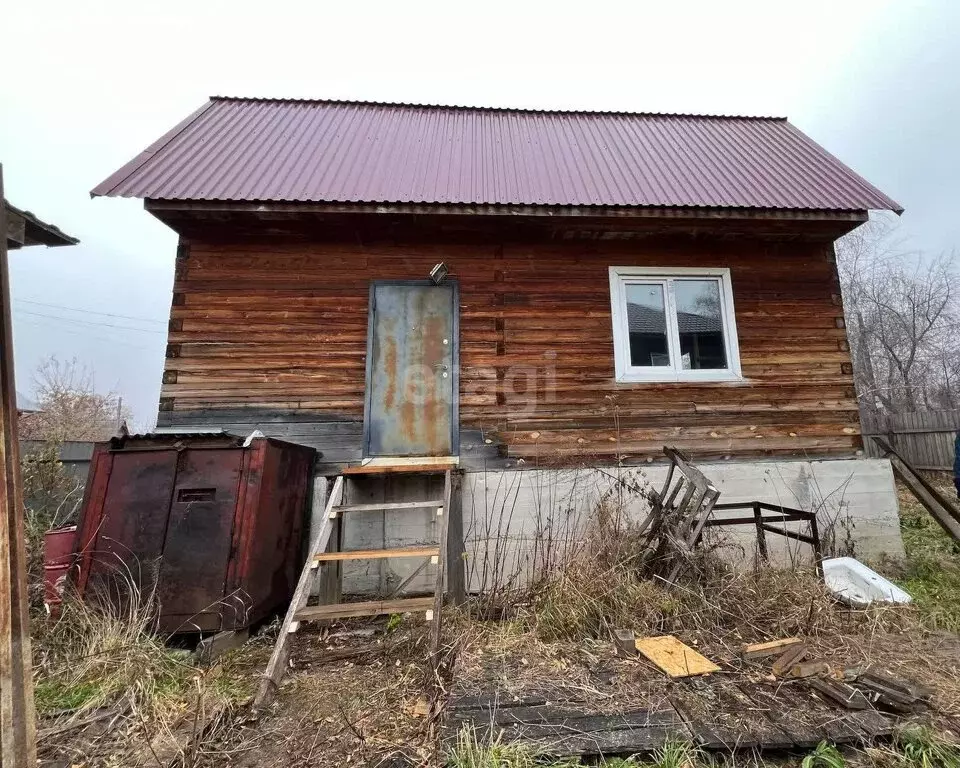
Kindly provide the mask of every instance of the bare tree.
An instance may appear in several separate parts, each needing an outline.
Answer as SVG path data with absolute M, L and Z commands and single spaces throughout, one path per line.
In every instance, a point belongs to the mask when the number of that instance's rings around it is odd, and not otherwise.
M 957 260 L 952 253 L 932 257 L 905 249 L 898 239 L 896 227 L 890 218 L 881 217 L 870 221 L 839 241 L 837 250 L 847 323 L 858 393 L 862 405 L 865 409 L 905 412 L 926 408 L 956 407 L 954 389 L 960 373 L 960 345 L 956 339 L 960 325 L 960 294 L 957 287 Z
M 95 391 L 93 372 L 75 358 L 65 362 L 51 356 L 39 365 L 34 378 L 38 411 L 20 417 L 21 438 L 60 442 L 67 440 L 104 440 L 116 433 L 121 423 L 131 419 L 130 411 L 122 406 L 121 398 L 114 392 L 102 394 Z

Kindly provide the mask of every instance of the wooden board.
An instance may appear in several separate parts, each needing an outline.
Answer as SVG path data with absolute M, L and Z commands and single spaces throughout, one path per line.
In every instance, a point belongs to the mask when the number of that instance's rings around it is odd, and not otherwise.
M 301 609 L 295 615 L 296 621 L 314 621 L 324 619 L 384 615 L 399 613 L 426 612 L 433 609 L 434 597 L 407 598 L 381 601 L 369 601 L 328 605 L 308 606 Z
M 852 712 L 816 699 L 804 684 L 736 684 L 721 676 L 703 680 L 683 680 L 673 684 L 668 705 L 658 696 L 656 704 L 632 700 L 616 712 L 597 712 L 598 707 L 610 705 L 610 697 L 575 689 L 532 692 L 513 695 L 506 691 L 492 691 L 477 695 L 452 697 L 447 706 L 442 739 L 450 744 L 463 727 L 472 727 L 480 741 L 491 739 L 525 743 L 545 754 L 564 756 L 597 755 L 606 757 L 657 750 L 669 741 L 690 741 L 703 748 L 717 751 L 808 749 L 825 740 L 841 743 L 864 743 L 890 733 L 895 721 L 870 709 Z
M 319 553 L 313 557 L 315 562 L 322 562 L 369 559 L 380 559 L 410 557 L 431 557 L 439 555 L 441 549 L 437 546 L 427 546 L 425 547 L 411 547 L 387 549 L 356 550 Z
M 782 653 L 791 647 L 802 643 L 802 638 L 793 637 L 766 642 L 744 645 L 741 650 L 741 655 L 744 659 L 751 660 L 762 658 L 768 656 Z
M 636 647 L 638 651 L 672 678 L 679 678 L 712 673 L 721 670 L 718 666 L 693 649 L 681 642 L 673 636 L 640 638 L 636 640 Z

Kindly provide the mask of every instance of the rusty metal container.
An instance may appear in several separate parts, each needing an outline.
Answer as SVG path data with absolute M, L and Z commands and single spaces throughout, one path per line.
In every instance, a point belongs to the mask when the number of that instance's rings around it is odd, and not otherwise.
M 62 596 L 68 573 L 73 562 L 73 554 L 76 537 L 77 526 L 71 526 L 60 529 L 50 530 L 44 534 L 44 602 L 51 614 L 55 614 L 62 600 Z
M 289 600 L 296 585 L 315 452 L 310 448 L 263 437 L 244 445 L 241 438 L 220 434 L 198 435 L 135 435 L 95 446 L 75 543 L 78 563 L 76 585 L 82 597 L 97 595 L 115 601 L 130 600 L 133 590 L 143 599 L 155 599 L 159 606 L 158 630 L 165 633 L 222 631 L 243 628 L 261 620 Z

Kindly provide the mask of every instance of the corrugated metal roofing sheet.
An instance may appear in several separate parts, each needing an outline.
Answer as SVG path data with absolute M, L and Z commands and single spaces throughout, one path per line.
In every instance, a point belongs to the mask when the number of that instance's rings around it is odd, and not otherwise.
M 92 194 L 169 200 L 361 203 L 756 208 L 816 210 L 902 210 L 899 206 L 783 119 L 652 114 L 543 111 L 350 102 L 215 98 L 94 189 Z

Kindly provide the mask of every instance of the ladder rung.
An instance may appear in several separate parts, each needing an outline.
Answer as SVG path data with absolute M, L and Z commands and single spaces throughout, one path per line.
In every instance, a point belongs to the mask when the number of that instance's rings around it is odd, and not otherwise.
M 406 598 L 393 600 L 361 602 L 327 605 L 309 606 L 302 609 L 295 614 L 295 620 L 300 621 L 306 621 L 365 616 L 372 616 L 397 613 L 416 612 L 432 610 L 434 605 L 434 597 L 423 597 L 419 598 Z
M 394 465 L 374 464 L 347 467 L 342 470 L 342 475 L 381 475 L 401 473 L 437 474 L 447 472 L 456 468 L 456 461 L 444 461 L 431 463 Z
M 314 556 L 316 562 L 351 560 L 395 558 L 402 557 L 426 557 L 439 556 L 440 551 L 438 546 L 430 546 L 426 547 L 414 547 L 386 549 L 357 550 L 323 553 Z
M 338 505 L 333 508 L 339 512 L 356 512 L 390 510 L 398 510 L 437 507 L 443 506 L 443 499 L 435 500 L 365 504 L 352 504 Z

